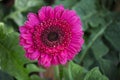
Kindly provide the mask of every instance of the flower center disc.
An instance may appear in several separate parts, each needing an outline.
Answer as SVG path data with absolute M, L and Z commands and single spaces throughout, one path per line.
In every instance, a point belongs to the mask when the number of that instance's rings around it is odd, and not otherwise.
M 52 41 L 50 42 L 58 40 L 58 33 L 54 32 L 50 32 L 48 35 L 48 37 L 47 37 L 49 41 Z
M 33 37 L 34 43 L 36 46 L 34 47 L 38 48 L 38 50 L 42 53 L 44 53 L 53 54 L 51 55 L 59 53 L 65 49 L 69 45 L 71 37 L 71 25 L 65 21 L 60 19 L 49 19 L 51 20 L 44 21 L 40 24 L 36 26 L 34 32 Z

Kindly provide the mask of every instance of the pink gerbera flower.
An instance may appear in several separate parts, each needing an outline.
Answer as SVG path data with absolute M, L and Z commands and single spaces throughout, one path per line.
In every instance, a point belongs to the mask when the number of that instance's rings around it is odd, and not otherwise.
M 43 66 L 46 67 L 48 67 L 52 65 L 65 64 L 66 64 L 66 62 L 73 59 L 78 52 L 80 52 L 82 46 L 84 42 L 83 37 L 82 25 L 81 21 L 79 17 L 74 10 L 70 10 L 66 9 L 61 5 L 58 6 L 56 6 L 53 10 L 53 8 L 49 6 L 45 6 L 41 8 L 38 12 L 38 14 L 33 13 L 29 13 L 27 17 L 28 19 L 23 26 L 20 27 L 20 45 L 23 46 L 26 52 L 25 56 L 31 60 L 38 60 L 38 63 Z

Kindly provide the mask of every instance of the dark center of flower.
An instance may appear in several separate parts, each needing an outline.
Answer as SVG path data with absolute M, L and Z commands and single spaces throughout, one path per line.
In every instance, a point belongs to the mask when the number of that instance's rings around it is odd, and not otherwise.
M 51 19 L 49 20 L 44 21 L 37 26 L 35 27 L 33 37 L 34 44 L 37 45 L 34 47 L 39 49 L 38 50 L 42 53 L 44 53 L 53 54 L 51 55 L 56 54 L 64 50 L 69 44 L 71 40 L 71 26 L 66 21 L 59 19 Z
M 47 37 L 49 41 L 52 41 L 50 42 L 58 40 L 58 33 L 54 32 L 50 32 Z
M 63 29 L 62 31 L 61 28 L 57 26 L 51 26 L 46 28 L 41 32 L 41 33 L 40 37 L 42 42 L 47 46 L 51 47 L 55 46 L 59 46 L 58 45 L 63 43 L 64 35 Z

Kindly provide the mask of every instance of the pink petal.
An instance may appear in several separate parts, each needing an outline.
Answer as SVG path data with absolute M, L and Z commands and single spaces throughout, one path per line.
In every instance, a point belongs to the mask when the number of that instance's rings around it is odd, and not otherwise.
M 22 46 L 26 44 L 25 39 L 24 40 L 21 36 L 20 38 L 20 42 L 19 42 L 21 46 Z
M 77 25 L 72 27 L 72 32 L 78 34 L 79 36 L 79 33 L 82 37 L 84 33 L 83 32 L 81 26 L 83 25 L 81 24 Z
M 71 16 L 73 17 L 69 18 L 69 23 L 70 21 L 73 25 L 78 24 L 79 18 L 78 16 Z
M 29 39 L 27 39 L 26 42 L 27 44 L 31 44 L 32 46 L 33 42 L 32 38 Z
M 46 54 L 44 54 L 42 53 L 39 58 L 39 62 L 38 63 L 43 66 L 46 67 L 47 67 L 51 66 L 51 62 L 52 58 L 50 55 Z
M 68 60 L 72 60 L 75 56 L 75 55 L 79 53 L 84 42 L 83 38 L 79 36 L 79 39 L 78 37 L 77 39 L 78 36 L 75 36 L 77 37 L 72 39 L 70 44 L 67 49 L 68 54 L 67 55 Z
M 55 65 L 59 64 L 58 57 L 56 56 L 52 56 L 52 61 L 50 62 L 54 65 Z
M 55 6 L 54 11 L 56 12 L 60 10 L 64 10 L 64 6 L 62 5 L 57 5 L 59 6 Z
M 64 9 L 63 5 L 59 5 L 54 8 L 55 15 L 54 13 L 55 17 L 56 18 L 60 18 L 64 10 Z
M 20 26 L 19 29 L 20 33 L 24 33 L 28 30 L 24 27 L 26 26 Z
M 65 19 L 68 23 L 69 21 L 69 25 L 70 24 L 73 26 L 79 25 L 80 24 L 80 20 L 79 16 L 77 16 L 76 12 L 73 10 L 64 10 L 64 11 L 61 16 L 62 19 Z
M 25 45 L 22 47 L 26 48 L 30 48 L 32 46 L 30 45 Z
M 68 52 L 67 58 L 68 60 L 72 60 L 75 56 L 76 55 L 70 52 Z
M 27 16 L 28 19 L 25 23 L 26 26 L 28 27 L 28 26 L 32 28 L 36 25 L 37 25 L 41 22 L 40 21 L 37 15 L 38 14 L 33 13 L 29 13 Z
M 43 7 L 38 11 L 38 15 L 40 19 L 40 20 L 44 20 L 50 18 L 54 18 L 54 12 L 51 6 L 45 6 Z
M 25 48 L 28 53 L 34 53 L 35 51 L 36 50 L 32 47 L 28 47 L 30 48 Z
M 67 57 L 68 60 L 73 60 L 75 56 L 76 55 L 74 55 L 70 53 L 69 53 Z
M 25 39 L 31 39 L 32 35 L 30 34 L 21 34 L 20 36 Z
M 25 56 L 31 60 L 37 60 L 39 58 L 40 54 L 38 51 L 33 52 L 35 53 L 26 53 Z
M 76 16 L 76 12 L 74 10 L 70 10 L 66 9 L 68 10 L 64 10 L 64 12 L 61 17 L 62 18 L 66 18 L 64 19 L 69 20 L 71 17 Z
M 67 55 L 66 51 L 63 52 L 58 55 L 58 57 L 60 64 L 66 64 L 67 60 Z

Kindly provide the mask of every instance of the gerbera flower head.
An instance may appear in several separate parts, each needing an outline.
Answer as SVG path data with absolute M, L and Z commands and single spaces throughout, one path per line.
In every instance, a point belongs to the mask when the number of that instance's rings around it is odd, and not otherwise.
M 43 66 L 46 67 L 48 67 L 52 65 L 65 64 L 66 64 L 67 61 L 72 60 L 75 56 L 75 55 L 79 53 L 84 42 L 83 37 L 82 25 L 81 21 L 79 17 L 74 10 L 63 9 L 65 8 L 61 5 L 57 5 L 53 10 L 53 8 L 49 6 L 45 6 L 41 8 L 38 12 L 38 14 L 33 13 L 29 13 L 27 16 L 27 19 L 24 25 L 19 28 L 20 32 L 20 45 L 24 48 L 26 52 L 25 56 L 31 60 L 38 60 L 38 63 Z

